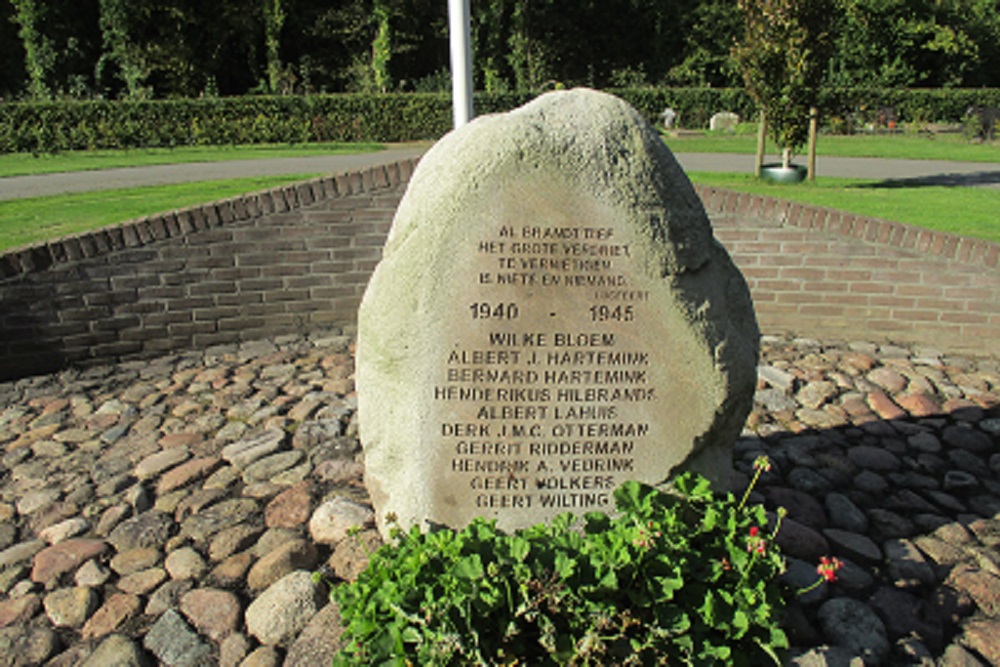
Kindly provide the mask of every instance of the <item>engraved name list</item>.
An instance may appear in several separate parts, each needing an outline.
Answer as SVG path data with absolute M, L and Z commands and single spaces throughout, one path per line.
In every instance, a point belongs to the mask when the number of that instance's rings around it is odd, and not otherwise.
M 456 495 L 473 499 L 478 514 L 488 516 L 519 509 L 547 515 L 567 511 L 609 510 L 613 505 L 612 490 L 637 474 L 637 452 L 651 445 L 650 411 L 662 397 L 654 379 L 649 342 L 641 337 L 649 294 L 632 268 L 632 245 L 611 227 L 514 225 L 504 224 L 494 228 L 489 238 L 475 240 L 471 298 L 455 305 L 456 339 L 442 350 L 432 394 L 440 421 L 432 426 L 448 459 L 441 467 L 449 478 L 446 488 L 465 490 Z

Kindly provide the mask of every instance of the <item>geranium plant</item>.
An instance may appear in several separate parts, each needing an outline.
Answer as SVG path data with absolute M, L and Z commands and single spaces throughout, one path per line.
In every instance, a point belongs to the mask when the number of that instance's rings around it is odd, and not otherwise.
M 615 491 L 616 516 L 592 513 L 576 521 L 570 514 L 512 533 L 501 532 L 492 521 L 476 520 L 462 530 L 394 532 L 393 540 L 372 555 L 369 567 L 353 582 L 332 588 L 346 626 L 346 646 L 336 658 L 335 665 L 643 665 L 647 664 L 736 665 L 778 664 L 787 641 L 780 625 L 786 595 L 777 582 L 784 564 L 772 541 L 778 525 L 769 526 L 765 510 L 729 495 L 717 499 L 703 478 L 688 473 L 678 476 L 667 491 L 630 481 Z

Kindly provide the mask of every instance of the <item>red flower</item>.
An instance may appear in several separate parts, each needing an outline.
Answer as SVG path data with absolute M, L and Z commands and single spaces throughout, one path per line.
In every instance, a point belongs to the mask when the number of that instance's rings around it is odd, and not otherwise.
M 832 582 L 836 580 L 836 572 L 843 566 L 842 562 L 837 559 L 824 556 L 820 558 L 820 563 L 817 568 L 817 572 L 826 582 Z
M 760 554 L 764 554 L 766 549 L 766 540 L 765 540 L 759 536 L 761 530 L 756 526 L 752 526 L 749 530 L 749 537 L 747 547 L 748 552 L 756 552 Z

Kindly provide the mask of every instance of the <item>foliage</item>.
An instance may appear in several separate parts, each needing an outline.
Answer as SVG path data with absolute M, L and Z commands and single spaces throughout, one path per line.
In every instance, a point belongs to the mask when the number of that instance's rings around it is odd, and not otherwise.
M 389 92 L 392 83 L 389 69 L 389 65 L 392 55 L 392 27 L 390 21 L 390 12 L 386 0 L 374 0 L 374 16 L 376 23 L 376 33 L 372 45 L 372 64 L 374 84 L 376 92 L 384 93 Z
M 51 93 L 48 81 L 49 75 L 55 64 L 56 54 L 51 42 L 41 29 L 46 13 L 44 3 L 39 0 L 11 0 L 17 13 L 13 17 L 19 27 L 18 35 L 23 42 L 25 67 L 28 77 L 28 94 L 31 99 L 47 99 Z
M 748 665 L 778 663 L 777 653 L 788 646 L 779 622 L 785 600 L 776 580 L 784 565 L 765 532 L 767 519 L 763 508 L 714 497 L 705 480 L 689 473 L 679 476 L 667 493 L 636 482 L 627 482 L 615 492 L 618 517 L 592 512 L 578 526 L 570 514 L 510 534 L 499 531 L 494 522 L 478 519 L 460 531 L 446 529 L 424 534 L 416 526 L 408 533 L 395 529 L 395 543 L 381 547 L 355 582 L 334 588 L 331 595 L 339 603 L 349 642 L 333 664 L 510 665 L 637 665 L 641 664 Z
M 993 0 L 942 0 L 934 3 L 924 0 L 844 0 L 836 18 L 837 45 L 828 81 L 833 85 L 886 87 L 989 85 L 986 70 L 999 55 L 1000 21 Z
M 448 93 L 259 96 L 163 100 L 77 101 L 0 103 L 0 153 L 51 153 L 80 149 L 132 148 L 279 143 L 436 140 L 451 128 L 451 101 Z M 900 121 L 932 121 L 962 122 L 967 109 L 974 106 L 1000 106 L 1000 89 L 958 90 L 881 90 L 823 89 L 820 98 L 824 109 L 852 120 L 853 125 L 862 128 L 883 105 L 896 108 Z M 624 99 L 655 123 L 666 106 L 679 111 L 681 128 L 704 128 L 712 114 L 723 108 L 752 119 L 755 106 L 745 90 L 734 88 L 634 88 L 609 90 Z M 534 92 L 477 93 L 474 107 L 479 114 L 507 111 L 531 100 Z
M 436 73 L 448 68 L 447 3 L 436 0 L 222 0 L 202 3 L 185 0 L 5 0 L 0 3 L 0 96 L 33 99 L 48 97 L 194 97 L 202 94 L 239 95 L 250 93 L 303 94 L 331 92 L 413 92 Z M 482 0 L 473 6 L 474 80 L 479 90 L 537 92 L 559 81 L 566 86 L 694 86 L 729 87 L 740 84 L 729 49 L 742 30 L 737 0 L 606 0 L 580 3 L 569 0 Z M 995 0 L 843 0 L 825 18 L 837 47 L 825 80 L 828 85 L 887 87 L 1000 87 L 1000 17 Z
M 282 0 L 263 0 L 262 5 L 266 56 L 268 93 L 275 94 L 282 92 L 282 66 L 280 54 L 280 36 L 286 17 L 282 4 Z
M 837 0 L 739 0 L 739 7 L 744 17 L 744 35 L 733 51 L 733 57 L 743 77 L 748 91 L 765 117 L 768 130 L 774 139 L 784 150 L 784 166 L 788 166 L 789 154 L 803 145 L 808 138 L 810 109 L 816 105 L 832 42 L 827 28 Z

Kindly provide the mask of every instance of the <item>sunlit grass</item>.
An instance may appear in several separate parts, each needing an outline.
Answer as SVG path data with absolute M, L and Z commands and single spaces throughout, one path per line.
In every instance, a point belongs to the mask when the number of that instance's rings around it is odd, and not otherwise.
M 841 210 L 866 216 L 907 223 L 930 229 L 1000 242 L 1000 190 L 987 188 L 932 186 L 903 186 L 870 179 L 859 179 L 824 177 L 815 182 L 787 185 L 771 183 L 743 174 L 693 172 L 688 175 L 696 183 Z
M 313 178 L 317 174 L 292 174 L 278 176 L 245 178 L 88 192 L 36 198 L 0 201 L 0 251 L 95 229 L 129 220 L 200 204 Z
M 387 148 L 384 144 L 368 142 L 364 143 L 335 143 L 279 144 L 236 146 L 193 146 L 173 148 L 156 148 L 119 150 L 70 151 L 54 154 L 33 155 L 29 153 L 7 154 L 0 155 L 0 177 L 37 174 L 95 170 L 113 168 L 201 162 L 212 162 L 326 155 L 356 154 L 376 152 Z
M 1000 142 L 986 143 L 974 143 L 959 133 L 922 134 L 918 133 L 899 133 L 895 134 L 835 135 L 821 135 L 817 141 L 817 152 L 819 156 L 939 160 L 982 162 L 1000 162 Z M 707 131 L 664 136 L 665 142 L 672 151 L 678 153 L 690 152 L 697 153 L 708 152 L 754 154 L 756 150 L 756 135 L 751 133 L 732 134 Z M 777 153 L 778 149 L 772 142 L 768 142 L 768 152 Z

